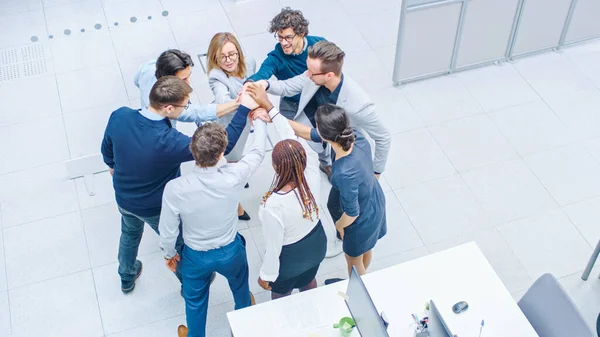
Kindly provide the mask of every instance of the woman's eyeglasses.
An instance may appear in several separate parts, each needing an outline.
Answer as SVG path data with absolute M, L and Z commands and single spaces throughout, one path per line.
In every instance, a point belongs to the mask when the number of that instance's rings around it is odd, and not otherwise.
M 238 53 L 231 53 L 227 55 L 222 55 L 221 58 L 222 63 L 223 63 L 227 62 L 228 59 L 233 62 L 237 60 L 239 55 Z

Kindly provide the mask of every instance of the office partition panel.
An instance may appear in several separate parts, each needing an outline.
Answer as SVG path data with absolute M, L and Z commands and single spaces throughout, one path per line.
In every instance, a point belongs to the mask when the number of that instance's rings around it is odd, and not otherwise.
M 522 11 L 517 30 L 515 35 L 514 48 L 510 57 L 520 56 L 543 50 L 558 47 L 564 26 L 567 19 L 572 0 L 522 0 L 524 2 Z
M 403 27 L 401 45 L 396 48 L 402 52 L 396 59 L 394 75 L 399 80 L 405 80 L 435 74 L 447 72 L 450 70 L 461 9 L 463 1 L 446 1 L 439 3 L 434 3 L 406 8 L 405 15 L 400 20 Z
M 469 0 L 465 17 L 457 55 L 456 69 L 482 64 L 504 59 L 510 42 L 513 26 L 517 11 L 519 0 Z
M 565 43 L 572 43 L 600 36 L 600 0 L 573 0 L 575 4 L 570 24 L 566 36 Z

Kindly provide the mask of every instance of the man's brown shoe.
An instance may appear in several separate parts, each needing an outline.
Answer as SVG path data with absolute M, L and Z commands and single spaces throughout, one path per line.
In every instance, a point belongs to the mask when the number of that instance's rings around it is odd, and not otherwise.
M 188 333 L 188 328 L 184 325 L 180 325 L 177 330 L 178 336 L 179 337 L 187 337 Z
M 256 305 L 255 297 L 254 296 L 252 292 L 250 292 L 251 301 L 251 305 Z

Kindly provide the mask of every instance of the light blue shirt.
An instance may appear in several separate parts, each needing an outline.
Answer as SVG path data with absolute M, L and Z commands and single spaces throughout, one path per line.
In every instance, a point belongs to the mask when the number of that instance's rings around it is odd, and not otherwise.
M 152 112 L 145 107 L 141 109 L 140 108 L 139 112 L 141 115 L 150 120 L 155 121 L 159 121 L 165 119 L 165 117 L 164 117 Z
M 155 75 L 156 67 L 156 60 L 152 60 L 146 64 L 141 66 L 134 77 L 134 83 L 140 90 L 141 107 L 146 109 L 149 105 L 149 95 L 151 90 L 157 79 Z M 209 121 L 215 121 L 219 119 L 216 114 L 217 104 L 199 105 L 191 104 L 177 119 L 178 121 L 185 122 L 190 122 L 201 123 Z

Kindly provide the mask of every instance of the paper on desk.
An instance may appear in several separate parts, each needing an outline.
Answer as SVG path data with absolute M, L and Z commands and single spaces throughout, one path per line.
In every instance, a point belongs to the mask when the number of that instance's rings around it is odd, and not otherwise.
M 323 309 L 313 305 L 311 301 L 302 299 L 297 299 L 297 301 L 289 303 L 283 311 L 281 308 L 272 308 L 270 311 L 270 315 L 271 321 L 277 332 L 282 336 L 289 336 L 304 331 L 317 329 L 332 324 L 331 322 L 326 322 L 323 318 L 328 316 L 324 314 Z

